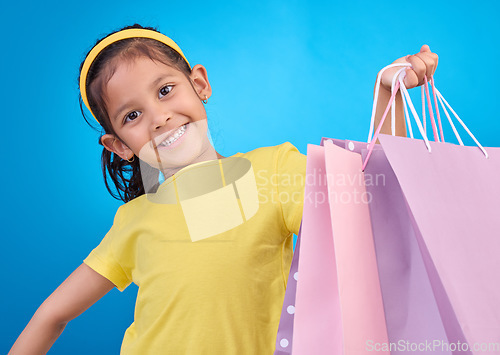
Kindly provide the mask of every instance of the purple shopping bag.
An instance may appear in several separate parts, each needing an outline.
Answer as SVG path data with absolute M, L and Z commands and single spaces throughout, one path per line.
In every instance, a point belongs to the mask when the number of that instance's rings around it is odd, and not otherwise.
M 296 293 L 298 274 L 298 264 L 300 253 L 300 248 L 302 229 L 302 222 L 301 224 L 289 273 L 283 305 L 280 320 L 276 341 L 274 355 L 288 355 L 292 353 L 293 329 L 296 298 Z
M 404 354 L 409 352 L 424 354 L 429 353 L 429 345 L 437 339 L 446 341 L 447 337 L 425 265 L 425 261 L 420 250 L 405 199 L 398 181 L 381 146 L 376 145 L 365 171 L 365 182 L 369 206 L 379 274 L 389 341 L 392 345 L 391 354 Z M 322 143 L 328 140 L 347 150 L 361 154 L 364 160 L 367 154 L 367 143 L 323 138 Z M 433 354 L 451 354 L 451 350 L 433 347 Z M 453 318 L 453 310 L 449 317 Z
M 445 297 L 438 298 L 438 306 L 444 317 L 451 306 L 461 328 L 446 330 L 454 333 L 448 335 L 452 344 L 457 344 L 456 333 L 463 332 L 468 348 L 475 354 L 500 353 L 500 257 L 500 220 L 499 216 L 500 186 L 498 179 L 500 172 L 500 148 L 487 148 L 488 158 L 476 147 L 468 147 L 445 143 L 430 143 L 431 153 L 420 140 L 381 135 L 379 139 L 398 180 L 408 205 L 422 250 L 428 254 L 428 264 L 435 268 L 429 270 L 434 291 Z M 449 302 L 442 303 L 446 298 Z
M 368 194 L 374 243 L 377 256 L 377 262 L 388 336 L 388 342 L 378 342 L 366 339 L 362 346 L 368 351 L 380 350 L 384 347 L 391 347 L 391 354 L 415 353 L 428 354 L 429 345 L 437 339 L 447 341 L 446 334 L 415 235 L 404 197 L 395 175 L 381 147 L 377 145 L 365 173 L 365 186 Z M 339 281 L 332 232 L 329 203 L 327 197 L 327 170 L 325 166 L 325 153 L 323 147 L 308 145 L 308 171 L 309 181 L 326 182 L 322 184 L 307 183 L 306 187 L 304 211 L 301 234 L 307 236 L 303 242 L 305 251 L 301 266 L 302 282 L 298 297 L 299 310 L 293 330 L 293 316 L 290 312 L 290 306 L 296 304 L 295 296 L 300 240 L 304 238 L 299 236 L 289 278 L 276 345 L 276 354 L 292 354 L 292 339 L 294 339 L 294 354 L 342 354 L 344 345 L 340 302 L 338 290 Z M 328 140 L 347 150 L 366 156 L 366 143 L 323 139 L 322 144 Z M 433 347 L 434 354 L 452 354 L 449 350 Z M 324 336 L 324 329 L 330 329 L 328 338 Z M 455 319 L 451 309 L 449 318 Z M 317 305 L 327 305 L 326 309 Z

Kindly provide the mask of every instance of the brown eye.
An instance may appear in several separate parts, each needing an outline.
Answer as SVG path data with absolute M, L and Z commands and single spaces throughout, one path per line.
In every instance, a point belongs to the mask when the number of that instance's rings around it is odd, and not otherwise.
M 167 85 L 163 87 L 159 90 L 159 98 L 161 98 L 165 96 L 170 92 L 171 92 L 173 86 L 171 85 Z
M 125 116 L 125 123 L 131 121 L 135 120 L 139 115 L 139 112 L 137 111 L 133 111 L 129 113 Z

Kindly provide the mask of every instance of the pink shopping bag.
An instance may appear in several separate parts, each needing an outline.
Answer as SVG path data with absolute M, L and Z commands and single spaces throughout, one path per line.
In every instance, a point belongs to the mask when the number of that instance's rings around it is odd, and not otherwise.
M 308 145 L 307 152 L 306 181 L 304 196 L 304 205 L 302 223 L 299 265 L 297 276 L 297 282 L 293 336 L 293 355 L 308 354 L 342 354 L 342 329 L 336 267 L 328 198 L 328 191 L 326 183 L 318 183 L 326 180 L 325 156 L 324 147 L 313 145 Z
M 387 344 L 387 335 L 377 269 L 368 205 L 361 200 L 366 193 L 361 169 L 362 161 L 359 154 L 352 153 L 328 143 L 323 147 L 309 145 L 302 231 L 301 253 L 299 265 L 294 327 L 293 354 L 361 354 L 373 352 L 369 344 Z

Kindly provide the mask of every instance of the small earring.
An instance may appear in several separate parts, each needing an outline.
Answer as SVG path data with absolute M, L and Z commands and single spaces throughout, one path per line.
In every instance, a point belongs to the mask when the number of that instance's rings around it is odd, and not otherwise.
M 207 103 L 208 98 L 206 94 L 205 96 L 205 100 L 203 100 L 201 101 L 205 104 L 207 104 Z
M 125 159 L 130 163 L 134 162 L 135 158 L 135 155 L 133 155 L 131 160 L 129 159 Z

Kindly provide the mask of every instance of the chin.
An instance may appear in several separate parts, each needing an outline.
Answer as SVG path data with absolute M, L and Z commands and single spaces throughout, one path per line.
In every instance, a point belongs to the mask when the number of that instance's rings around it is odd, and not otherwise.
M 190 122 L 189 127 L 181 140 L 176 145 L 175 143 L 170 147 L 165 147 L 159 146 L 154 148 L 150 141 L 141 149 L 139 157 L 142 161 L 154 168 L 167 172 L 170 170 L 179 170 L 191 164 L 202 161 L 217 159 L 217 154 L 210 142 L 207 133 L 207 120 Z

